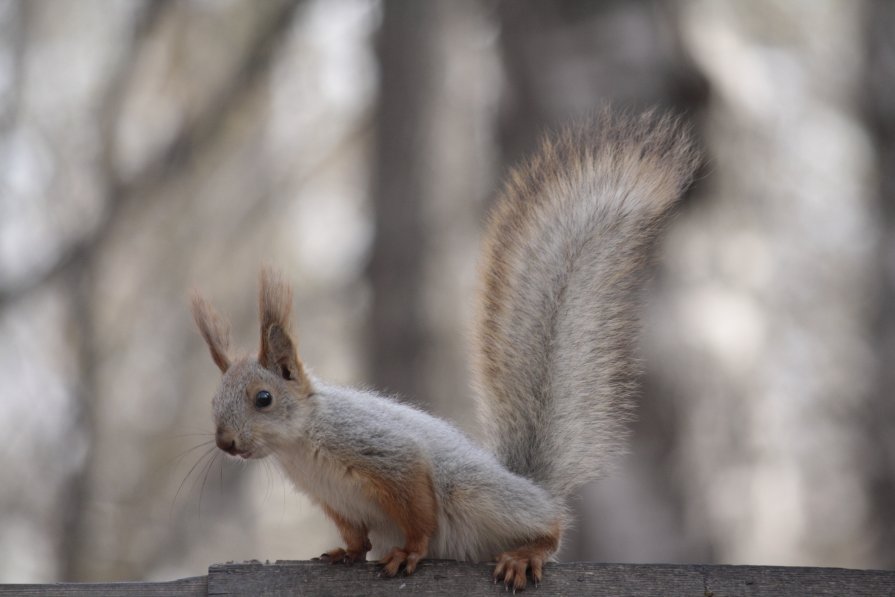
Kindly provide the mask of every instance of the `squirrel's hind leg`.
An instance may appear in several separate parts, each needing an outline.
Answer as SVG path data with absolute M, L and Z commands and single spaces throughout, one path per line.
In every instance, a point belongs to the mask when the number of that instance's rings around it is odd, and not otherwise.
M 496 559 L 497 563 L 493 573 L 495 583 L 502 580 L 507 588 L 512 585 L 514 591 L 523 590 L 527 583 L 527 574 L 530 569 L 532 579 L 536 587 L 541 582 L 543 574 L 543 566 L 558 549 L 561 533 L 559 524 L 557 524 L 555 532 L 530 542 L 517 549 L 501 553 Z

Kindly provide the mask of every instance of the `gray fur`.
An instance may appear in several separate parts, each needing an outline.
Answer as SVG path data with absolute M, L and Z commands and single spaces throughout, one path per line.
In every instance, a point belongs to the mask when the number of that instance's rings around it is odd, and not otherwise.
M 635 347 L 638 316 L 638 295 L 653 243 L 671 208 L 691 178 L 698 161 L 690 140 L 675 120 L 647 114 L 639 117 L 613 116 L 606 111 L 590 126 L 545 141 L 540 154 L 512 175 L 496 209 L 486 239 L 486 253 L 475 363 L 479 390 L 479 413 L 489 446 L 509 470 L 533 480 L 556 496 L 566 496 L 577 486 L 600 475 L 616 453 L 623 449 L 632 412 L 631 397 L 638 371 Z

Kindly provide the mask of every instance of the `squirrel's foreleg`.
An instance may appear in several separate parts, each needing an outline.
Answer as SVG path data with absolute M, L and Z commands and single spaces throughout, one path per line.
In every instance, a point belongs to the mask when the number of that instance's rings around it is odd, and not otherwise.
M 419 561 L 426 556 L 430 540 L 437 530 L 437 504 L 431 470 L 427 464 L 420 462 L 399 479 L 384 479 L 380 477 L 371 477 L 367 486 L 371 498 L 375 500 L 383 511 L 400 529 L 406 538 L 403 548 L 394 547 L 378 562 L 384 566 L 383 572 L 388 576 L 395 576 L 403 564 L 406 574 L 412 574 L 416 568 Z
M 346 544 L 346 548 L 336 548 L 328 551 L 321 555 L 320 559 L 334 563 L 352 564 L 359 561 L 366 561 L 366 555 L 372 548 L 368 535 L 368 531 L 364 525 L 351 522 L 327 505 L 323 505 L 324 512 L 336 525 L 341 537 Z

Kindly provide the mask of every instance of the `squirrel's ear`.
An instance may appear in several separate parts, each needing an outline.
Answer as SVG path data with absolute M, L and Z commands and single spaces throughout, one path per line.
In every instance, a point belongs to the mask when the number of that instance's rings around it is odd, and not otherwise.
M 259 361 L 262 366 L 287 380 L 299 381 L 303 386 L 309 384 L 302 364 L 298 358 L 295 344 L 287 330 L 278 324 L 274 324 L 267 330 L 266 341 L 261 344 L 266 346 L 264 356 L 259 355 Z
M 281 276 L 272 270 L 266 268 L 261 271 L 259 301 L 261 329 L 261 340 L 258 361 L 265 368 L 288 380 L 297 381 L 307 387 L 311 386 L 297 353 L 296 346 L 290 332 L 292 296 L 291 288 L 283 281 Z
M 221 317 L 207 301 L 201 297 L 198 293 L 194 292 L 192 296 L 192 313 L 201 334 L 208 346 L 213 360 L 223 374 L 230 366 L 230 359 L 228 355 L 229 347 L 229 323 Z

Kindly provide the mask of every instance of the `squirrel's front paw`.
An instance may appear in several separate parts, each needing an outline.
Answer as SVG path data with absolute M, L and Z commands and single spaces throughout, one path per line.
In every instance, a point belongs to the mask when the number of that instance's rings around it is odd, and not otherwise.
M 350 565 L 356 562 L 362 562 L 366 561 L 366 554 L 372 547 L 368 547 L 369 543 L 366 543 L 363 549 L 356 550 L 337 548 L 328 551 L 313 559 L 332 564 L 340 563 Z
M 379 560 L 378 564 L 384 566 L 382 573 L 390 577 L 394 577 L 399 571 L 403 564 L 406 576 L 412 574 L 415 570 L 419 561 L 425 556 L 425 553 L 416 552 L 403 549 L 394 546 L 383 558 Z

